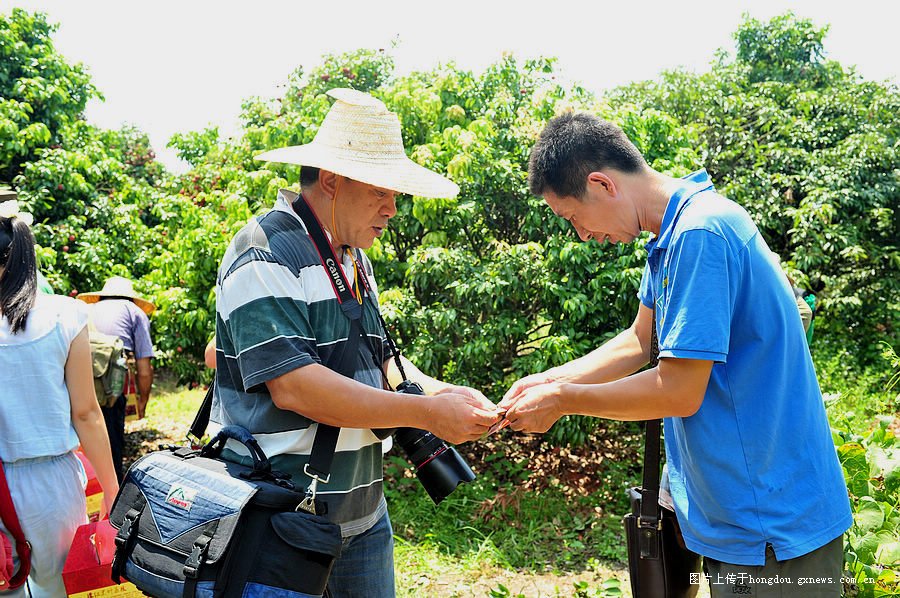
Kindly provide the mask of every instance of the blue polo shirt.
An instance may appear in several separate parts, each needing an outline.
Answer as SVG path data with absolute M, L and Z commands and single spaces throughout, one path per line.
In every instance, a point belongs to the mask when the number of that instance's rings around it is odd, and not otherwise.
M 671 492 L 687 547 L 702 555 L 731 564 L 764 565 L 766 544 L 770 542 L 779 561 L 798 557 L 818 548 L 842 534 L 853 523 L 848 496 L 800 318 L 787 278 L 744 208 L 716 193 L 705 169 L 685 177 L 684 184 L 669 200 L 658 237 L 647 243 L 648 257 L 639 294 L 642 304 L 656 311 L 660 358 L 708 359 L 714 362 L 702 405 L 692 417 L 664 419 L 665 442 Z

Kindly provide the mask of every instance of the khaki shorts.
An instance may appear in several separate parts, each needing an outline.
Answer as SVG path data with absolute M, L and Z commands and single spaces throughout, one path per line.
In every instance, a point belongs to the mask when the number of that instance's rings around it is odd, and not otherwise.
M 711 598 L 746 596 L 769 598 L 801 597 L 806 598 L 840 598 L 842 589 L 843 553 L 843 534 L 827 544 L 805 555 L 784 561 L 777 561 L 771 545 L 767 545 L 765 566 L 734 565 L 709 558 L 704 558 L 704 568 L 709 584 Z

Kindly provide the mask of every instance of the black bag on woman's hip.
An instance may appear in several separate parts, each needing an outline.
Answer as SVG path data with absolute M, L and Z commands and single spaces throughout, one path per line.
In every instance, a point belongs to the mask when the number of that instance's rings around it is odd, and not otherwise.
M 129 469 L 109 517 L 111 524 L 118 529 L 112 572 L 115 582 L 123 576 L 148 595 L 160 598 L 238 598 L 244 596 L 307 595 L 322 596 L 334 561 L 340 554 L 342 540 L 339 526 L 302 508 L 316 502 L 306 493 L 300 491 L 282 474 L 273 471 L 254 438 L 243 428 L 229 425 L 201 450 L 184 447 L 158 451 L 141 458 Z M 249 449 L 255 464 L 245 466 L 218 458 L 227 438 L 238 440 Z

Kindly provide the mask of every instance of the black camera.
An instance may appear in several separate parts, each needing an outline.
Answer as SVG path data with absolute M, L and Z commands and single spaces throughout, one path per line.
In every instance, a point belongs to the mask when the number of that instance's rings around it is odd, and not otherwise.
M 417 476 L 434 503 L 438 504 L 456 489 L 459 484 L 473 481 L 476 476 L 454 447 L 450 446 L 444 441 L 428 431 L 412 428 L 397 428 L 393 436 L 403 450 L 409 460 L 416 468 Z M 422 386 L 406 379 L 396 387 L 396 392 L 406 394 L 425 395 Z

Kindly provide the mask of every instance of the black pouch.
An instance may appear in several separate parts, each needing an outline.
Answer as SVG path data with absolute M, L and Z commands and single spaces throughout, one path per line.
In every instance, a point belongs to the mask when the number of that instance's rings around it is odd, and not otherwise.
M 231 426 L 225 428 L 202 450 L 183 448 L 153 452 L 137 461 L 128 471 L 110 515 L 110 522 L 118 531 L 112 571 L 115 582 L 122 575 L 149 596 L 164 598 L 236 598 L 244 596 L 323 596 L 333 562 L 339 556 L 342 544 L 340 526 L 300 508 L 307 496 L 271 467 L 255 440 L 243 427 Z M 249 467 L 218 458 L 228 437 L 240 441 L 249 449 L 255 463 Z
M 642 494 L 640 488 L 631 488 L 628 492 L 632 511 L 623 518 L 626 535 L 629 569 L 633 598 L 690 598 L 697 595 L 700 585 L 701 557 L 685 546 L 674 512 L 660 505 L 655 504 L 656 518 L 642 518 Z

